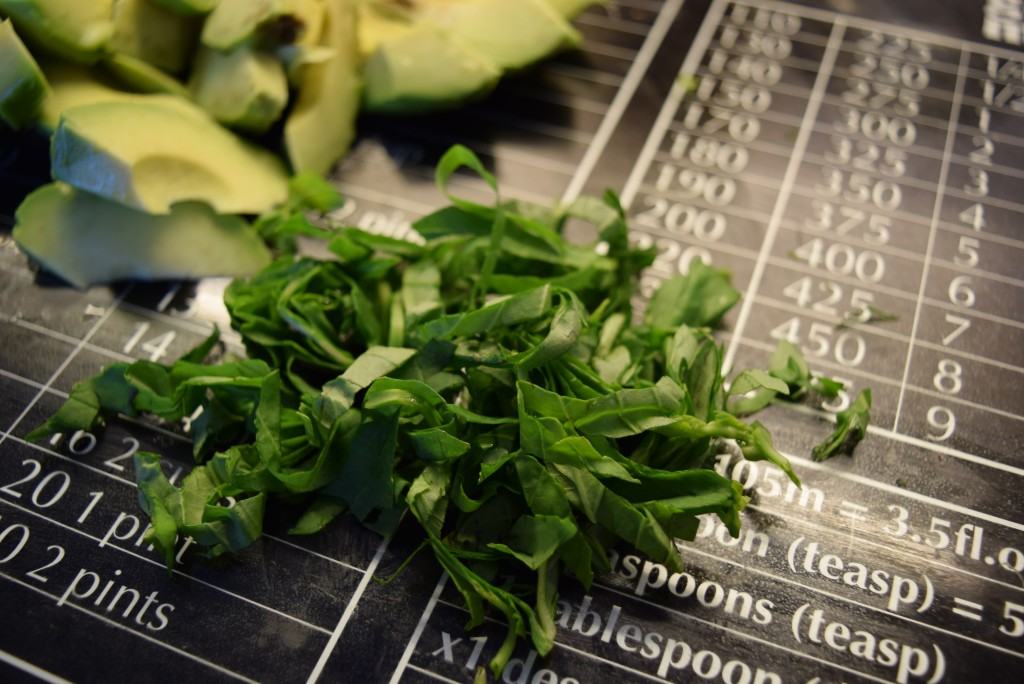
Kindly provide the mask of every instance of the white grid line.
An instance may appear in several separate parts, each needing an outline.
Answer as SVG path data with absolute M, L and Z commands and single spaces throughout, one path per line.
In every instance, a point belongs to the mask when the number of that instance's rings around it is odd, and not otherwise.
M 145 563 L 159 567 L 166 567 L 161 561 L 143 555 L 108 542 L 104 543 L 103 539 L 94 535 L 20 505 L 1 496 L 0 503 L 11 507 L 25 514 L 50 523 L 60 528 L 90 540 L 108 548 L 111 548 Z M 313 631 L 319 632 L 325 635 L 330 635 L 331 631 L 297 617 L 276 609 L 194 576 L 174 567 L 173 573 L 237 600 L 291 621 Z
M 119 482 L 133 488 L 137 488 L 137 484 L 133 481 L 66 455 L 38 444 L 23 439 L 13 434 L 7 434 L 11 440 L 29 448 L 36 450 L 63 461 L 102 476 Z M 367 571 L 359 567 L 312 550 L 290 541 L 264 532 L 262 538 L 287 546 L 360 574 Z M 152 429 L 152 425 L 136 422 L 135 424 Z M 168 433 L 171 437 L 181 438 L 180 436 Z
M 341 636 L 355 611 L 357 606 L 374 574 L 391 540 L 390 535 L 381 542 L 354 594 L 348 602 L 345 609 L 312 671 L 307 679 L 307 684 L 314 684 L 319 678 Z
M 665 101 L 624 186 L 620 196 L 623 207 L 629 209 L 655 155 L 671 125 L 681 103 L 687 92 L 687 85 L 677 77 Z M 699 29 L 678 73 L 682 75 L 695 73 L 703 56 L 706 52 L 717 27 L 721 21 L 727 4 L 726 0 L 714 0 Z
M 433 611 L 439 600 L 441 594 L 447 583 L 448 577 L 447 572 L 442 572 L 433 592 L 418 621 L 413 633 L 408 642 L 399 662 L 390 679 L 390 684 L 398 684 L 412 656 Z
M 836 59 L 845 29 L 843 16 L 835 19 L 821 62 L 821 68 L 817 76 L 805 110 L 789 164 L 762 243 L 758 259 L 755 263 L 753 272 L 733 330 L 734 337 L 726 351 L 723 362 L 723 371 L 728 372 L 735 358 L 738 342 L 742 335 L 749 317 L 773 246 L 811 135 L 811 126 L 817 117 L 823 95 Z
M 70 680 L 65 679 L 57 675 L 13 655 L 0 649 L 0 661 L 33 676 L 42 681 L 52 684 L 71 684 Z
M 878 542 L 868 538 L 854 536 L 853 540 L 858 544 L 882 549 L 886 552 L 903 558 L 909 563 L 924 563 L 940 569 L 945 572 L 961 574 L 974 580 L 985 582 L 1017 592 L 1024 592 L 1024 586 L 1016 585 L 991 577 L 973 572 L 964 568 L 907 552 L 892 543 Z M 748 508 L 761 514 L 776 517 L 784 521 L 804 526 L 821 533 L 832 534 L 836 533 L 836 528 L 815 523 L 806 515 L 792 515 L 787 512 L 767 507 L 762 504 L 749 504 Z M 725 562 L 733 562 L 722 556 L 718 556 L 689 545 L 680 549 L 687 551 L 694 551 Z M 809 585 L 805 585 L 790 579 L 787 583 L 794 583 L 813 591 L 818 591 Z M 837 595 L 832 596 L 844 600 L 851 600 Z M 753 571 L 753 567 L 737 564 L 741 567 L 747 567 Z M 771 574 L 766 571 L 757 571 L 766 574 Z
M 668 0 L 661 9 L 642 46 L 637 54 L 600 125 L 562 197 L 562 203 L 570 203 L 576 199 L 588 180 L 618 125 L 627 107 L 632 100 L 639 85 L 683 4 L 683 0 Z
M 766 571 L 695 548 L 691 545 L 678 547 L 683 554 L 692 553 L 707 557 L 742 570 L 765 577 L 777 582 L 786 584 L 827 597 L 831 599 L 867 610 L 937 632 L 946 636 L 965 641 L 975 645 L 991 649 L 1024 660 L 1024 653 L 1019 652 L 978 639 L 891 611 L 795 580 L 790 577 Z M 783 519 L 796 522 L 807 522 L 799 518 L 769 513 Z M 834 527 L 827 530 L 834 533 Z M 915 557 L 910 557 L 914 560 L 920 560 Z M 753 508 L 761 510 L 758 506 Z
M 63 361 L 51 375 L 34 397 L 24 408 L 4 433 L 0 437 L 0 446 L 2 446 L 9 433 L 15 429 L 44 395 L 46 391 L 57 379 L 70 364 L 81 350 L 88 344 L 90 340 L 110 317 L 130 291 L 133 286 L 129 285 L 109 304 L 104 312 L 91 327 Z
M 892 432 L 898 432 L 903 403 L 912 364 L 914 347 L 927 287 L 930 268 L 937 232 L 937 226 L 942 210 L 945 190 L 950 164 L 949 157 L 954 146 L 959 118 L 964 85 L 964 77 L 970 54 L 962 45 L 961 50 L 960 64 L 953 96 L 953 102 L 944 150 L 943 160 L 935 198 L 924 259 L 924 266 L 920 282 L 910 334 L 910 345 L 907 352 L 893 424 Z
M 252 684 L 257 684 L 256 681 L 225 667 L 151 636 L 134 630 L 101 614 L 94 612 L 75 603 L 68 601 L 62 605 L 79 611 L 115 628 L 125 632 L 219 672 L 234 679 Z M 0 571 L 0 577 L 29 590 L 47 597 L 56 602 L 59 597 L 4 572 Z

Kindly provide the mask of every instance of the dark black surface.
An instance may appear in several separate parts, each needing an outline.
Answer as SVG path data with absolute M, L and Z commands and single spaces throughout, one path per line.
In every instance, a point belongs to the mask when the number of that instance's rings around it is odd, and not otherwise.
M 802 17 L 764 111 L 754 113 L 761 132 L 744 146 L 749 162 L 735 173 L 671 157 L 684 136 L 734 144 L 728 130 L 687 114 L 725 96 L 720 88 L 683 96 L 640 184 L 628 189 L 637 238 L 657 244 L 662 254 L 643 287 L 678 269 L 686 248 L 730 269 L 751 304 L 746 318 L 734 310 L 722 331 L 737 368 L 765 365 L 777 330 L 794 330 L 816 368 L 874 391 L 873 432 L 853 457 L 813 465 L 806 454 L 830 429 L 825 413 L 774 406 L 763 417 L 805 481 L 800 491 L 760 464 L 741 464 L 723 455 L 720 467 L 745 483 L 752 498 L 738 541 L 709 520 L 697 542 L 684 548 L 684 575 L 627 555 L 587 594 L 567 583 L 561 595 L 559 644 L 546 660 L 521 644 L 504 679 L 509 682 L 678 681 L 1021 681 L 1024 673 L 1024 515 L 1019 496 L 1024 473 L 1021 384 L 1024 362 L 1024 199 L 1024 113 L 1013 98 L 986 105 L 985 76 L 1001 88 L 1024 88 L 1024 55 L 982 35 L 983 6 L 1000 3 L 837 0 L 829 3 L 761 4 L 763 11 Z M 188 466 L 189 445 L 174 428 L 115 421 L 96 440 L 80 434 L 35 447 L 21 438 L 56 407 L 75 381 L 114 360 L 175 355 L 201 339 L 214 319 L 224 324 L 217 283 L 136 285 L 75 292 L 31 271 L 11 241 L 0 236 L 0 426 L 11 433 L 0 442 L 0 682 L 54 676 L 79 681 L 213 681 L 222 680 L 387 682 L 396 671 L 403 681 L 472 681 L 472 668 L 492 656 L 503 633 L 497 622 L 465 635 L 465 616 L 450 585 L 434 597 L 440 574 L 426 553 L 389 585 L 367 579 L 392 573 L 418 543 L 410 527 L 386 542 L 345 520 L 312 539 L 286 537 L 291 511 L 275 510 L 264 542 L 228 564 L 212 565 L 187 557 L 171 578 L 139 540 L 143 530 L 126 454 L 134 447 L 164 452 L 171 471 Z M 495 167 L 506 193 L 531 199 L 558 198 L 569 188 L 661 7 L 651 0 L 624 0 L 591 10 L 579 21 L 589 48 L 512 79 L 483 101 L 442 117 L 363 120 L 361 141 L 335 177 L 349 201 L 335 218 L 381 233 L 407 235 L 409 219 L 443 202 L 432 183 L 432 165 L 451 142 L 466 142 Z M 720 23 L 693 62 L 701 83 L 714 79 L 712 51 L 739 30 L 738 58 L 769 13 L 739 21 L 731 3 L 686 0 L 668 32 L 582 187 L 589 193 L 626 186 L 706 14 Z M 913 65 L 917 43 L 929 46 L 928 87 L 904 89 L 919 102 L 913 146 L 881 143 L 876 150 L 906 163 L 902 177 L 870 159 L 873 129 L 843 132 L 852 78 L 878 85 L 887 73 L 858 74 L 868 56 Z M 0 220 L 9 223 L 19 198 L 47 176 L 45 138 L 0 133 Z M 676 178 L 658 188 L 665 166 L 733 181 L 736 193 L 727 203 L 692 199 Z M 838 257 L 870 253 L 885 261 L 884 275 L 867 279 L 806 256 L 814 239 Z M 889 240 L 860 223 L 841 233 L 813 227 L 823 200 L 835 211 L 882 215 Z M 712 241 L 665 220 L 683 208 L 720 214 L 722 233 Z M 868 295 L 876 307 L 899 317 L 887 323 L 845 325 L 837 316 Z M 897 184 L 900 204 L 869 212 L 853 185 Z M 858 109 L 856 116 L 903 116 L 898 99 Z M 485 186 L 460 175 L 456 192 L 485 199 Z M 980 201 L 986 222 L 978 231 L 960 215 Z M 988 174 L 988 196 L 971 195 L 979 170 Z M 152 611 L 162 603 L 174 605 L 162 630 Z M 975 295 L 970 307 L 949 298 L 966 285 Z M 823 197 L 837 172 L 845 199 Z M 957 422 L 952 435 L 936 440 L 950 414 Z M 861 160 L 840 159 L 845 137 Z M 989 137 L 990 155 L 978 160 L 979 137 Z M 819 72 L 831 59 L 835 64 L 817 90 Z M 873 29 L 899 34 L 874 43 Z

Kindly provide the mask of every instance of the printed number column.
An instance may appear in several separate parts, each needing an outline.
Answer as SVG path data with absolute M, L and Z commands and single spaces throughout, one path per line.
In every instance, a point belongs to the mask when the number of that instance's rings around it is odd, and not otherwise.
M 813 74 L 805 66 L 821 63 L 831 26 L 794 15 L 733 4 L 728 6 L 694 72 L 679 77 L 687 89 L 640 184 L 633 206 L 634 240 L 642 246 L 657 246 L 658 258 L 641 283 L 641 295 L 648 296 L 662 279 L 686 272 L 693 258 L 732 270 L 737 287 L 744 290 L 750 282 L 770 218 L 782 191 L 782 183 L 809 99 Z M 726 325 L 736 318 L 735 310 Z
M 842 380 L 847 387 L 836 400 L 825 404 L 827 411 L 843 410 L 863 387 L 871 387 L 873 398 L 872 423 L 888 428 L 893 424 L 915 316 L 915 303 L 921 284 L 932 216 L 937 198 L 941 165 L 951 104 L 941 93 L 952 88 L 959 55 L 914 40 L 875 31 L 852 29 L 845 32 L 776 240 L 772 246 L 769 266 L 756 294 L 757 316 L 752 316 L 745 337 L 766 352 L 783 338 L 801 347 L 814 370 Z
M 964 55 L 959 116 L 954 116 L 941 209 L 938 214 L 918 322 L 897 429 L 904 433 L 1014 467 L 1024 467 L 1024 403 L 1019 388 L 1024 375 L 1024 202 L 1019 191 L 1024 180 L 1024 69 L 1020 53 L 975 54 Z

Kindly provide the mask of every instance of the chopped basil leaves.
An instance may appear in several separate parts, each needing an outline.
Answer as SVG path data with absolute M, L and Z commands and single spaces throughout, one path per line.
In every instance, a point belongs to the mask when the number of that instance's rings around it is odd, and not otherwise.
M 155 454 L 139 453 L 135 461 L 140 501 L 154 524 L 149 538 L 172 566 L 176 541 L 187 535 L 209 556 L 241 550 L 260 537 L 264 510 L 280 498 L 307 504 L 291 533 L 312 534 L 346 512 L 380 534 L 392 533 L 404 517 L 411 517 L 467 604 L 471 626 L 481 624 L 485 604 L 505 615 L 509 632 L 490 669 L 497 677 L 519 637 L 528 636 L 541 655 L 552 648 L 558 577 L 565 571 L 586 585 L 607 568 L 608 545 L 623 543 L 673 569 L 682 567 L 674 538 L 693 539 L 699 515 L 714 514 L 736 535 L 746 500 L 740 485 L 712 469 L 722 439 L 733 440 L 748 460 L 768 460 L 800 483 L 762 425 L 737 418 L 765 407 L 773 398 L 839 391 L 835 381 L 813 378 L 797 348 L 782 342 L 766 370 L 744 370 L 726 391 L 721 350 L 707 331 L 740 297 L 725 272 L 694 261 L 688 274 L 669 279 L 652 297 L 641 324 L 632 325 L 631 299 L 640 271 L 652 262 L 653 252 L 630 248 L 622 207 L 610 192 L 602 201 L 587 197 L 558 212 L 500 199 L 494 180 L 470 151 L 457 146 L 441 159 L 437 181 L 453 204 L 414 223 L 425 243 L 416 245 L 345 228 L 331 232 L 307 222 L 303 211 L 328 211 L 341 201 L 329 186 L 311 176 L 294 179 L 290 204 L 257 223 L 283 255 L 259 274 L 230 284 L 224 300 L 251 358 L 202 363 L 217 343 L 217 334 L 170 366 L 143 360 L 114 366 L 75 386 L 66 404 L 31 436 L 34 440 L 62 430 L 93 429 L 112 414 L 149 414 L 173 423 L 190 416 L 196 466 L 178 487 L 164 477 Z M 852 447 L 864 435 L 871 395 L 863 393 L 849 410 L 837 415 L 837 432 L 814 453 L 818 460 Z M 477 172 L 495 191 L 495 206 L 477 205 L 449 194 L 447 181 L 461 167 Z M 568 217 L 593 223 L 607 252 L 565 242 L 560 228 Z M 294 254 L 298 235 L 324 239 L 333 258 L 315 259 Z M 531 591 L 513 593 L 500 577 L 530 575 Z

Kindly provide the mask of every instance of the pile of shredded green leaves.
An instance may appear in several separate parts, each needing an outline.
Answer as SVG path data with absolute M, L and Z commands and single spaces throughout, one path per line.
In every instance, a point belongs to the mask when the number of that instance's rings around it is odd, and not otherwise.
M 741 419 L 779 397 L 836 396 L 841 384 L 812 375 L 798 349 L 784 341 L 765 370 L 744 370 L 727 386 L 722 375 L 722 354 L 709 329 L 739 298 L 726 273 L 695 261 L 686 275 L 665 281 L 637 321 L 630 304 L 639 275 L 655 254 L 629 246 L 623 211 L 614 196 L 581 199 L 557 212 L 499 198 L 492 207 L 459 200 L 413 224 L 425 243 L 418 245 L 346 228 L 328 231 L 306 221 L 303 209 L 329 210 L 339 200 L 329 185 L 306 176 L 294 184 L 294 202 L 257 224 L 284 255 L 259 275 L 231 283 L 224 300 L 250 358 L 203 363 L 217 345 L 217 333 L 171 366 L 148 361 L 115 364 L 75 387 L 65 405 L 30 437 L 37 440 L 58 431 L 95 429 L 112 415 L 151 415 L 173 424 L 189 418 L 197 466 L 176 487 L 167 480 L 154 453 L 138 453 L 134 465 L 142 506 L 151 518 L 150 540 L 173 565 L 176 543 L 187 535 L 209 556 L 241 551 L 260 538 L 266 505 L 277 500 L 306 506 L 291 532 L 313 534 L 344 512 L 386 536 L 410 513 L 479 625 L 487 604 L 504 615 L 509 631 L 490 668 L 498 677 L 520 636 L 528 635 L 540 655 L 552 649 L 559 577 L 572 574 L 585 588 L 608 567 L 608 550 L 621 543 L 677 571 L 681 561 L 673 539 L 693 539 L 701 514 L 715 514 L 735 536 L 746 500 L 740 485 L 711 469 L 722 440 L 732 440 L 747 459 L 770 461 L 799 483 L 788 461 L 775 450 L 765 426 Z M 852 448 L 865 433 L 871 394 L 863 393 L 837 420 L 836 431 L 813 453 L 819 460 Z M 469 166 L 497 191 L 493 178 L 468 150 L 456 146 L 442 158 L 437 173 L 442 191 L 456 169 Z M 569 218 L 591 223 L 605 249 L 567 243 L 561 229 Z M 323 240 L 333 258 L 319 259 L 296 255 L 300 235 Z

